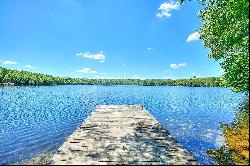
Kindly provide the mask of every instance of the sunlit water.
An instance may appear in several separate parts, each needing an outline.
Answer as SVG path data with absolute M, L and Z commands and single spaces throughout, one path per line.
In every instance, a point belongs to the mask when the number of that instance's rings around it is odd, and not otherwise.
M 21 160 L 30 158 L 40 153 L 47 151 L 56 150 L 64 141 L 89 114 L 93 111 L 95 106 L 101 104 L 138 104 L 142 105 L 194 156 L 201 164 L 213 164 L 213 160 L 206 155 L 206 150 L 217 148 L 223 145 L 224 141 L 219 127 L 221 123 L 228 123 L 232 122 L 235 115 L 235 111 L 238 105 L 243 99 L 243 95 L 233 93 L 229 89 L 219 88 L 197 87 L 180 87 L 176 86 L 160 87 L 126 86 L 44 86 L 42 87 L 0 87 L 0 164 L 8 164 L 17 162 Z

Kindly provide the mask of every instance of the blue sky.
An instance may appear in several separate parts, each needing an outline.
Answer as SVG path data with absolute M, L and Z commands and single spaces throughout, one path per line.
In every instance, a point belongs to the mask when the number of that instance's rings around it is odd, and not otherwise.
M 188 78 L 194 75 L 202 77 L 213 76 L 220 76 L 222 73 L 218 63 L 207 57 L 208 49 L 204 47 L 202 41 L 197 38 L 199 34 L 195 32 L 201 24 L 197 14 L 202 7 L 198 2 L 194 1 L 190 2 L 188 1 L 181 5 L 173 1 L 155 0 L 34 0 L 0 0 L 0 66 L 13 69 L 30 71 L 51 74 L 55 76 L 85 77 L 88 78 L 139 78 L 143 79 L 150 78 Z

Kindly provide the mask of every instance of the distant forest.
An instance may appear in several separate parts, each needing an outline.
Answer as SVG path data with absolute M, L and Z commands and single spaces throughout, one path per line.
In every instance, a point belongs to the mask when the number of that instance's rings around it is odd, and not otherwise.
M 201 86 L 210 87 L 218 87 L 222 86 L 222 79 L 219 77 L 196 78 L 184 79 L 170 80 L 172 79 L 147 79 L 143 80 L 139 79 L 91 79 L 81 78 L 59 77 L 55 77 L 51 75 L 22 71 L 13 70 L 0 67 L 0 85 L 6 85 L 27 86 L 32 85 L 30 86 L 49 85 L 131 85 L 154 86 L 192 86 L 197 87 Z

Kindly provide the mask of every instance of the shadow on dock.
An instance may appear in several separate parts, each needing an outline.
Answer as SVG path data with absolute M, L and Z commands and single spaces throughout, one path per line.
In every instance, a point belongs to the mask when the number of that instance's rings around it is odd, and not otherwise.
M 104 164 L 111 165 L 115 164 L 152 165 L 170 165 L 176 164 L 194 165 L 198 164 L 197 162 L 168 132 L 145 111 L 137 106 L 117 107 L 112 106 L 99 109 L 97 108 L 95 112 L 71 135 L 54 156 L 51 163 L 54 164 L 90 164 L 97 165 Z

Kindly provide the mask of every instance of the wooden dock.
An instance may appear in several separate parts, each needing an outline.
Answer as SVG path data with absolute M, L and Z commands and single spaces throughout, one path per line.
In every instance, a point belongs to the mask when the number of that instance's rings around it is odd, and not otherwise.
M 180 165 L 198 165 L 197 161 L 163 128 L 161 124 L 154 119 L 143 107 L 136 105 L 102 105 L 96 107 L 95 111 L 86 119 L 66 141 L 59 149 L 52 159 L 51 164 L 59 165 L 63 164 L 100 165 L 115 165 L 119 164 L 134 165 Z

